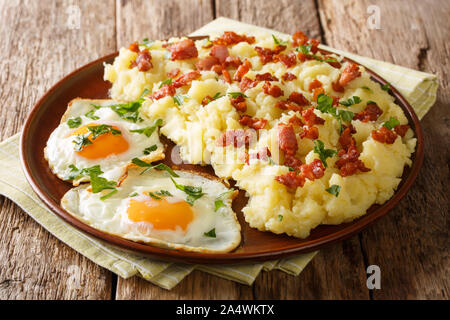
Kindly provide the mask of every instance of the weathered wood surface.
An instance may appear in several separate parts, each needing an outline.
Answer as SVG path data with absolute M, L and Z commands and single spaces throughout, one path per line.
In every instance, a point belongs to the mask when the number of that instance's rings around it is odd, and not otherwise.
M 0 298 L 85 299 L 318 299 L 449 298 L 448 219 L 448 199 L 444 191 L 448 181 L 448 168 L 446 164 L 449 136 L 448 122 L 449 76 L 444 66 L 449 65 L 448 29 L 449 3 L 444 1 L 403 1 L 309 0 L 305 1 L 221 0 L 146 1 L 142 0 L 80 1 L 16 1 L 0 0 L 0 34 L 3 40 L 0 44 L 0 102 L 0 135 L 2 139 L 18 132 L 29 109 L 50 85 L 76 67 L 143 37 L 165 38 L 189 33 L 220 15 L 290 33 L 300 29 L 334 47 L 421 70 L 438 74 L 441 81 L 437 104 L 424 120 L 426 151 L 425 163 L 418 180 L 408 195 L 394 211 L 360 235 L 321 251 L 299 277 L 293 277 L 279 271 L 262 274 L 251 287 L 195 271 L 170 292 L 136 277 L 128 280 L 118 279 L 115 287 L 116 276 L 92 263 L 57 240 L 38 225 L 9 200 L 0 197 Z M 366 267 L 372 264 L 380 265 L 382 274 L 381 290 L 369 291 L 366 286 Z M 366 26 L 368 5 L 378 5 L 381 13 L 381 29 L 369 30 Z M 81 8 L 81 29 L 68 29 L 68 7 L 73 4 Z M 79 270 L 80 287 L 76 284 Z

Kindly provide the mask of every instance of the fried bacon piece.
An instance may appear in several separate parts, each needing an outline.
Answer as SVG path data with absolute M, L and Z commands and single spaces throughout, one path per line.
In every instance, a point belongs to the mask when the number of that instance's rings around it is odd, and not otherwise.
M 358 65 L 357 65 L 353 63 L 347 65 L 342 72 L 342 73 L 339 79 L 339 85 L 343 87 L 344 87 L 351 81 L 361 76 Z
M 197 79 L 200 78 L 201 74 L 199 71 L 193 71 L 182 75 L 172 83 L 172 85 L 174 88 L 178 88 L 184 86 Z
M 363 122 L 376 121 L 380 116 L 383 112 L 375 103 L 369 103 L 364 110 L 360 112 L 354 116 L 353 120 L 359 120 Z
M 251 130 L 246 130 L 238 129 L 236 130 L 229 130 L 223 133 L 222 134 L 217 141 L 218 146 L 222 146 L 223 147 L 232 144 L 236 147 L 241 147 L 245 145 L 247 147 L 249 146 L 251 142 L 256 140 L 255 132 Z
M 184 60 L 198 57 L 198 51 L 195 45 L 195 42 L 191 39 L 185 39 L 180 41 L 173 44 L 167 46 L 167 48 L 171 53 L 171 59 L 172 61 L 179 60 Z
M 341 92 L 341 93 L 345 91 L 345 88 L 339 84 L 339 78 L 336 82 L 332 82 L 332 86 L 333 90 L 337 92 Z
M 207 56 L 207 57 L 200 59 L 195 65 L 198 70 L 204 71 L 204 70 L 208 71 L 212 69 L 213 67 L 214 66 L 219 65 L 219 62 L 217 58 L 211 56 Z
M 289 119 L 288 123 L 292 125 L 301 126 L 305 125 L 304 124 L 302 120 L 296 115 L 294 115 Z
M 278 101 L 275 105 L 275 107 L 280 109 L 285 110 L 302 111 L 303 109 L 303 107 L 297 105 L 286 100 L 280 100 L 282 101 Z
M 300 106 L 305 106 L 309 105 L 309 101 L 300 93 L 298 92 L 292 92 L 289 97 L 288 100 L 288 101 L 293 102 Z
M 315 159 L 315 160 L 308 164 L 304 164 L 299 166 L 300 173 L 296 173 L 295 171 L 291 171 L 282 175 L 275 177 L 275 180 L 289 188 L 294 189 L 298 187 L 303 187 L 307 179 L 312 180 L 323 178 L 325 170 L 322 163 L 319 159 Z
M 289 68 L 297 64 L 296 54 L 293 52 L 288 53 L 290 54 L 280 54 L 274 55 L 273 59 L 275 62 L 279 61 L 284 64 L 287 68 Z
M 335 57 L 329 56 L 325 56 L 322 58 L 326 59 L 326 62 L 333 67 L 339 69 L 341 68 L 341 63 L 334 58 Z
M 303 164 L 301 160 L 293 155 L 287 154 L 284 156 L 284 165 L 285 165 L 295 170 L 299 170 L 301 165 Z
M 233 77 L 233 80 L 236 81 L 241 82 L 242 79 L 245 74 L 249 71 L 252 66 L 250 62 L 246 58 L 243 63 L 238 67 L 236 72 Z
M 300 93 L 296 92 L 292 92 L 289 97 L 288 100 L 284 100 L 278 101 L 275 105 L 276 108 L 281 108 L 279 109 L 285 110 L 302 111 L 304 106 L 308 105 L 309 101 Z
M 410 128 L 409 125 L 398 125 L 394 127 L 394 131 L 399 135 L 402 137 L 404 137 L 409 128 Z
M 370 171 L 359 158 L 360 154 L 356 147 L 357 146 L 353 143 L 346 149 L 348 150 L 342 149 L 338 152 L 339 160 L 335 162 L 336 167 L 340 169 L 340 175 L 343 177 L 349 176 L 355 174 L 358 170 L 362 172 L 366 172 Z
M 270 82 L 266 81 L 263 86 L 262 88 L 264 93 L 268 95 L 270 95 L 276 98 L 281 96 L 285 94 L 284 93 L 281 88 L 275 85 L 272 85 Z
M 314 113 L 314 108 L 309 108 L 303 111 L 302 112 L 302 116 L 304 119 L 306 123 L 306 125 L 311 126 L 318 124 L 316 125 L 321 125 L 325 123 L 325 120 L 321 118 Z
M 348 150 L 348 148 L 353 144 L 357 144 L 352 136 L 352 130 L 350 127 L 346 127 L 348 128 L 345 128 L 340 137 L 339 140 L 338 140 L 341 145 L 343 149 Z
M 273 49 L 258 47 L 258 46 L 254 48 L 260 58 L 261 62 L 264 64 L 275 61 L 274 60 L 274 56 L 277 55 L 286 49 L 287 47 L 282 45 L 278 45 L 272 50 Z
M 215 45 L 211 48 L 210 55 L 210 56 L 214 57 L 218 60 L 220 64 L 224 63 L 229 55 L 228 49 L 227 46 L 223 45 Z
M 300 135 L 300 138 L 305 138 L 313 140 L 318 139 L 319 135 L 319 131 L 317 127 L 313 126 L 304 125 L 303 128 L 303 130 Z
M 254 87 L 258 84 L 258 81 L 254 80 L 251 80 L 251 79 L 247 77 L 243 77 L 239 85 L 241 91 L 244 92 L 249 89 L 253 88 Z
M 293 171 L 291 171 L 286 173 L 279 176 L 275 177 L 275 180 L 280 183 L 291 189 L 295 189 L 298 187 L 303 187 L 306 181 L 305 177 L 302 175 L 300 175 Z
M 300 168 L 301 175 L 302 175 L 306 178 L 313 181 L 313 180 L 322 178 L 324 175 L 325 168 L 324 167 L 321 160 L 317 159 L 316 159 L 311 162 L 312 163 L 302 165 Z
M 311 50 L 310 48 L 311 53 L 316 54 L 318 51 L 318 46 L 320 43 L 320 41 L 316 39 L 311 39 L 310 38 L 309 43 L 311 46 Z
M 278 78 L 277 78 L 270 73 L 268 72 L 266 73 L 260 74 L 256 74 L 255 79 L 257 81 L 279 81 Z
M 311 93 L 314 89 L 318 88 L 321 88 L 323 86 L 322 82 L 318 81 L 320 80 L 315 79 L 312 81 L 311 82 L 308 87 L 308 89 Z
M 132 68 L 137 67 L 140 72 L 145 72 L 151 69 L 153 66 L 151 62 L 152 57 L 150 52 L 147 48 L 141 51 L 139 51 L 139 46 L 136 44 L 138 43 L 134 43 L 130 45 L 130 50 L 133 49 L 132 51 L 137 52 L 137 56 L 136 60 L 131 62 L 130 64 L 130 68 Z M 135 45 L 137 45 L 137 50 L 135 46 Z
M 317 97 L 321 94 L 324 94 L 325 92 L 324 88 L 322 87 L 318 88 L 317 88 L 313 90 L 313 97 L 314 101 L 317 101 Z
M 393 144 L 395 141 L 397 137 L 397 133 L 395 132 L 396 131 L 390 130 L 384 126 L 383 125 L 380 129 L 372 131 L 371 135 L 373 139 L 379 142 L 389 144 Z
M 285 81 L 291 81 L 297 79 L 297 78 L 294 74 L 287 72 L 286 73 L 282 75 L 282 80 Z
M 174 86 L 165 84 L 158 90 L 152 94 L 151 98 L 154 100 L 158 100 L 167 96 L 174 96 L 176 92 L 176 88 L 175 90 Z
M 167 72 L 167 76 L 170 78 L 174 78 L 179 75 L 180 71 L 180 69 L 179 68 L 175 68 L 175 69 L 170 70 L 172 71 Z
M 245 97 L 241 95 L 240 95 L 236 97 L 231 97 L 230 100 L 231 104 L 239 111 L 244 112 L 246 111 L 247 105 L 246 107 Z
M 230 31 L 225 31 L 223 35 L 213 41 L 214 44 L 219 45 L 225 45 L 227 46 L 236 44 L 240 42 L 246 42 L 252 45 L 255 41 L 255 37 L 248 37 L 245 35 L 239 35 L 234 32 Z
M 298 46 L 307 44 L 308 38 L 303 32 L 299 30 L 300 31 L 295 32 L 292 36 L 293 42 L 293 46 Z
M 135 43 L 130 44 L 129 49 L 128 47 L 129 50 L 134 52 L 139 53 L 139 51 L 140 51 L 138 42 L 133 42 Z
M 223 64 L 223 66 L 227 67 L 238 68 L 242 63 L 241 59 L 238 57 L 228 56 Z
M 298 146 L 296 136 L 293 128 L 292 125 L 288 125 L 282 124 L 278 126 L 278 134 L 279 148 L 287 155 L 289 155 L 294 156 L 298 149 Z
M 263 129 L 265 128 L 268 122 L 266 119 L 254 118 L 245 115 L 240 118 L 239 123 L 242 125 L 244 125 L 256 130 Z

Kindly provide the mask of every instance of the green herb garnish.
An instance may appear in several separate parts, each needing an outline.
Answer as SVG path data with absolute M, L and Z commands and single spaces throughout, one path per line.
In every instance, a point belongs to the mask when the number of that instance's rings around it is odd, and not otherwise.
M 171 177 L 170 177 L 176 188 L 186 193 L 187 195 L 186 202 L 187 202 L 191 205 L 193 205 L 194 201 L 198 199 L 204 195 L 204 194 L 201 187 L 188 186 L 179 184 Z
M 229 92 L 228 95 L 233 98 L 236 98 L 241 96 L 242 97 L 247 98 L 249 97 L 244 94 L 245 93 L 239 92 Z
M 93 120 L 97 120 L 101 118 L 95 115 L 95 110 L 92 110 L 88 112 L 84 115 L 87 117 Z
M 172 78 L 169 78 L 161 82 L 160 86 L 159 84 L 159 89 L 162 88 L 163 85 L 171 85 L 172 83 Z
M 149 192 L 149 196 L 153 198 L 158 200 L 165 196 L 173 196 L 169 191 L 165 190 L 159 190 L 161 191 L 153 192 Z
M 115 189 L 115 188 L 117 184 L 115 181 L 108 181 L 106 178 L 98 176 L 97 174 L 91 174 L 88 176 L 90 176 L 92 191 L 93 193 L 97 193 L 103 190 L 110 189 Z
M 152 169 L 163 170 L 167 171 L 171 176 L 175 177 L 179 177 L 179 175 L 174 172 L 171 168 L 166 165 L 162 163 L 161 163 L 154 165 L 151 164 L 141 160 L 138 158 L 133 158 L 132 161 L 132 163 L 140 167 L 145 167 L 147 168 L 140 173 L 141 175 L 148 171 Z
M 387 83 L 383 85 L 382 84 L 381 89 L 385 91 L 389 91 L 391 88 L 391 87 L 390 83 Z
M 142 43 L 139 43 L 139 46 L 143 46 L 148 49 L 150 49 L 154 41 L 147 39 L 149 38 L 144 38 L 142 41 Z
M 337 198 L 341 189 L 341 186 L 337 185 L 333 185 L 328 188 L 325 190 L 329 193 L 336 196 Z
M 188 95 L 178 94 L 174 96 L 173 97 L 174 103 L 179 106 L 181 106 L 185 101 L 189 99 L 189 97 Z
M 347 107 L 360 103 L 362 100 L 357 96 L 352 96 L 354 97 L 347 99 L 349 100 L 343 101 L 341 101 L 338 103 Z
M 354 113 L 350 111 L 344 110 L 338 110 L 337 108 L 333 107 L 333 99 L 330 97 L 324 94 L 319 94 L 317 98 L 317 109 L 322 112 L 331 114 L 338 122 L 340 126 L 340 132 L 341 134 L 343 130 L 342 125 L 342 121 L 350 121 L 354 118 Z M 353 102 L 355 97 L 356 97 L 356 101 L 358 101 L 359 97 L 353 96 L 352 100 Z
M 376 104 L 376 102 L 371 100 L 370 100 L 368 101 L 367 101 L 366 105 L 372 104 Z
M 205 236 L 213 238 L 216 238 L 216 235 L 215 228 L 214 228 L 209 231 L 204 233 Z
M 130 132 L 137 133 L 145 134 L 148 137 L 150 137 L 156 129 L 158 127 L 162 125 L 163 124 L 163 120 L 161 119 L 157 119 L 153 125 L 151 126 L 139 129 L 130 130 Z
M 105 200 L 112 196 L 113 195 L 119 191 L 116 189 L 107 194 L 101 197 L 100 196 L 100 200 L 104 201 Z
M 278 217 L 278 221 L 280 221 L 280 223 L 283 219 L 283 215 L 279 214 Z
M 74 150 L 78 152 L 82 150 L 85 147 L 92 144 L 92 142 L 89 138 L 89 134 L 83 135 L 84 134 L 75 136 L 75 138 L 72 142 L 75 144 L 74 149 Z
M 109 107 L 114 111 L 122 118 L 129 121 L 134 122 L 134 123 L 143 121 L 143 120 L 139 115 L 139 110 L 142 105 L 144 101 L 144 97 L 149 93 L 149 89 L 145 89 L 142 94 L 140 98 L 137 101 L 131 102 L 124 104 L 120 104 L 110 105 Z
M 138 195 L 138 193 L 137 192 L 133 192 L 133 193 L 128 196 L 130 197 L 134 197 Z
M 289 43 L 289 41 L 284 41 L 279 39 L 274 35 L 272 33 L 273 42 L 274 40 L 275 45 L 280 46 L 280 45 L 287 46 Z
M 312 45 L 310 44 L 308 45 L 300 45 L 300 46 L 296 48 L 296 51 L 300 52 L 303 54 L 313 58 L 314 59 L 320 62 L 330 62 L 330 63 L 334 62 L 338 62 L 337 59 L 333 58 L 323 58 L 311 52 Z
M 225 205 L 223 201 L 226 196 L 235 191 L 232 189 L 229 190 L 220 194 L 215 201 L 215 211 L 216 211 L 220 208 L 225 206 Z
M 112 127 L 111 125 L 107 125 L 103 124 L 101 125 L 93 126 L 89 126 L 87 127 L 88 129 L 92 134 L 92 140 L 94 140 L 100 136 L 101 135 L 108 133 L 112 133 L 113 135 L 117 135 L 121 134 L 121 131 Z
M 149 147 L 144 149 L 143 153 L 145 154 L 143 155 L 147 155 L 156 150 L 157 150 L 157 145 L 153 145 Z
M 314 148 L 314 152 L 318 154 L 320 159 L 325 167 L 328 167 L 326 160 L 328 158 L 330 158 L 336 155 L 337 153 L 337 151 L 332 149 L 325 149 L 324 147 L 324 143 L 320 140 L 314 140 L 314 144 L 315 144 Z
M 362 86 L 361 88 L 371 93 L 373 92 L 372 89 L 367 86 Z
M 382 125 L 385 127 L 390 130 L 391 130 L 396 127 L 394 126 L 400 125 L 400 123 L 396 118 L 390 117 L 390 119 Z
M 72 129 L 75 128 L 79 127 L 81 125 L 82 121 L 81 117 L 75 117 L 77 118 L 72 118 L 67 121 L 67 123 L 68 127 Z
M 79 169 L 74 165 L 72 164 L 68 166 L 71 170 L 69 174 L 70 175 L 66 177 L 66 180 L 72 180 L 80 178 L 83 176 L 89 176 L 92 174 L 99 175 L 103 173 L 103 172 L 100 167 L 100 165 L 96 165 L 88 168 Z

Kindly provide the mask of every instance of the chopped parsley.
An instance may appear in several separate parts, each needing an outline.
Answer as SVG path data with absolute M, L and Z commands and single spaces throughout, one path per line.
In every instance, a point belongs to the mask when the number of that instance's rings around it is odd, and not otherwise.
M 371 93 L 373 92 L 372 89 L 367 86 L 362 86 L 361 88 Z
M 387 83 L 383 85 L 382 84 L 381 89 L 385 91 L 389 91 L 391 88 L 391 87 L 390 83 Z
M 337 185 L 331 185 L 330 187 L 326 189 L 327 192 L 335 196 L 336 197 L 338 197 L 339 193 L 341 189 L 341 186 Z
M 115 181 L 110 181 L 103 177 L 98 176 L 97 174 L 93 174 L 91 173 L 90 175 L 92 191 L 93 193 L 97 193 L 103 190 L 111 189 L 114 190 L 117 184 Z
M 74 149 L 74 150 L 78 152 L 82 150 L 85 147 L 92 144 L 92 142 L 89 138 L 89 134 L 83 135 L 84 134 L 75 136 L 75 138 L 72 142 L 75 144 Z
M 88 168 L 79 169 L 74 165 L 72 164 L 68 166 L 71 170 L 69 174 L 65 179 L 72 180 L 77 179 L 86 176 L 90 177 L 92 192 L 97 193 L 103 190 L 113 190 L 113 191 L 101 197 L 100 200 L 104 200 L 108 198 L 117 192 L 116 185 L 118 184 L 114 181 L 109 181 L 105 178 L 98 176 L 104 173 L 103 172 L 100 167 L 100 165 L 96 165 Z
M 100 167 L 100 165 L 95 165 L 91 167 L 87 168 L 79 169 L 74 165 L 72 164 L 68 166 L 71 170 L 66 178 L 66 180 L 73 180 L 79 178 L 83 176 L 89 176 L 92 174 L 99 175 L 103 173 L 103 172 Z
M 150 49 L 154 41 L 147 39 L 149 38 L 144 38 L 142 41 L 142 43 L 139 43 L 139 46 L 142 46 L 148 49 Z
M 128 196 L 130 197 L 134 197 L 138 195 L 138 193 L 137 192 L 133 192 L 133 193 Z
M 218 196 L 214 203 L 215 205 L 215 211 L 216 211 L 222 207 L 226 206 L 225 205 L 223 201 L 223 200 L 226 196 L 235 191 L 232 189 L 229 190 L 223 193 Z
M 317 55 L 312 53 L 311 51 L 312 45 L 310 44 L 308 45 L 300 45 L 300 46 L 296 48 L 296 51 L 300 52 L 303 54 L 313 58 L 314 59 L 320 62 L 338 62 L 337 59 L 333 58 L 324 58 L 320 57 Z
M 244 94 L 245 93 L 239 92 L 229 92 L 228 95 L 233 98 L 236 98 L 241 96 L 245 98 L 247 98 L 249 97 Z
M 101 197 L 100 196 L 100 200 L 104 201 L 105 200 L 112 196 L 113 195 L 119 191 L 116 189 L 107 194 Z
M 284 41 L 280 39 L 279 39 L 274 35 L 272 33 L 273 42 L 274 40 L 275 45 L 280 46 L 280 45 L 287 46 L 289 43 L 289 41 Z
M 186 193 L 187 195 L 186 202 L 187 202 L 192 206 L 195 200 L 196 200 L 203 196 L 205 193 L 202 192 L 202 188 L 198 187 L 183 185 L 176 183 L 176 181 L 171 177 L 170 177 L 176 188 Z
M 326 160 L 328 158 L 330 158 L 336 155 L 337 153 L 337 151 L 332 149 L 325 149 L 324 144 L 321 140 L 314 140 L 314 144 L 315 144 L 314 148 L 314 152 L 318 154 L 320 159 L 325 167 L 328 167 Z
M 161 119 L 157 119 L 152 126 L 147 127 L 139 129 L 130 130 L 130 132 L 144 134 L 148 137 L 150 137 L 154 132 L 157 128 L 163 124 L 163 120 Z
M 149 196 L 153 198 L 158 200 L 165 196 L 173 196 L 169 191 L 165 190 L 159 190 L 161 191 L 153 192 L 149 192 Z
M 75 117 L 77 118 L 72 118 L 67 121 L 67 124 L 69 128 L 74 129 L 72 128 L 77 128 L 81 125 L 82 121 L 81 117 Z
M 95 115 L 95 110 L 92 110 L 88 112 L 84 115 L 87 117 L 93 120 L 97 120 L 101 118 Z
M 213 229 L 212 229 L 209 231 L 204 233 L 204 236 L 214 238 L 216 238 L 216 232 L 214 227 Z
M 110 105 L 109 107 L 118 114 L 121 118 L 135 123 L 138 122 L 142 122 L 143 120 L 139 115 L 139 110 L 142 105 L 144 101 L 144 97 L 149 93 L 149 89 L 145 89 L 142 94 L 140 98 L 136 101 L 123 104 L 118 104 Z
M 185 101 L 189 99 L 189 97 L 188 95 L 178 94 L 174 96 L 173 97 L 174 103 L 179 106 L 181 106 Z
M 385 127 L 390 130 L 391 130 L 396 127 L 394 126 L 400 125 L 400 123 L 396 118 L 390 117 L 390 119 L 382 125 Z
M 147 155 L 156 150 L 157 150 L 157 145 L 153 145 L 149 147 L 144 149 L 143 153 L 145 154 L 143 155 Z
M 172 83 L 172 78 L 169 78 L 161 82 L 160 86 L 159 84 L 159 89 L 162 88 L 163 85 L 171 85 Z
M 353 112 L 345 110 L 339 110 L 333 106 L 333 99 L 325 94 L 319 94 L 317 98 L 317 109 L 322 112 L 331 114 L 338 122 L 340 126 L 340 134 L 343 130 L 342 125 L 342 121 L 346 121 L 348 122 L 352 120 L 354 116 Z M 354 96 L 351 101 L 354 102 L 354 97 L 358 102 L 359 97 Z
M 140 173 L 141 175 L 148 171 L 152 169 L 164 170 L 168 172 L 171 176 L 175 177 L 179 177 L 170 167 L 162 163 L 161 163 L 154 165 L 151 164 L 141 160 L 138 158 L 133 158 L 132 161 L 132 163 L 140 167 L 145 167 L 147 168 Z
M 89 126 L 87 127 L 88 129 L 92 134 L 92 140 L 94 140 L 100 136 L 101 135 L 108 133 L 112 133 L 113 135 L 117 135 L 121 134 L 121 131 L 112 127 L 111 125 L 102 124 L 102 125 L 93 126 Z
M 360 97 L 358 96 L 354 96 L 350 98 L 349 99 L 344 101 L 341 101 L 338 103 L 347 107 L 360 103 L 362 101 Z
M 278 217 L 278 221 L 280 221 L 280 223 L 283 219 L 283 215 L 279 214 Z
M 376 104 L 376 102 L 371 100 L 370 100 L 368 101 L 367 101 L 366 105 L 372 104 Z

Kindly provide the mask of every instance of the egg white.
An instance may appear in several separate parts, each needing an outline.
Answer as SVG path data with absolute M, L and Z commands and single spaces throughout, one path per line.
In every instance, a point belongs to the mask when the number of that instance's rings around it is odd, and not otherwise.
M 145 200 L 149 191 L 168 190 L 173 196 L 166 199 L 170 201 L 185 201 L 187 194 L 176 188 L 170 178 L 169 173 L 165 171 L 151 170 L 141 175 L 142 168 L 129 168 L 127 176 L 120 186 L 117 193 L 104 200 L 99 199 L 111 190 L 106 190 L 97 194 L 91 193 L 90 186 L 85 184 L 70 190 L 62 197 L 61 204 L 64 209 L 77 218 L 97 229 L 130 240 L 172 249 L 211 253 L 228 252 L 236 248 L 241 240 L 240 225 L 231 207 L 232 199 L 236 193 L 227 188 L 220 180 L 213 180 L 194 173 L 183 171 L 175 171 L 179 176 L 175 180 L 178 184 L 201 187 L 204 195 L 193 203 L 192 207 L 194 217 L 184 232 L 180 227 L 175 230 L 157 230 L 148 222 L 135 222 L 129 219 L 126 211 L 130 199 Z M 221 199 L 224 205 L 216 210 L 215 201 Z M 204 235 L 214 228 L 216 237 L 209 237 Z
M 70 165 L 73 165 L 79 169 L 88 168 L 99 164 L 103 172 L 102 176 L 109 180 L 117 181 L 125 172 L 132 159 L 136 157 L 148 162 L 160 160 L 164 158 L 164 147 L 160 141 L 157 129 L 149 138 L 144 134 L 132 132 L 130 130 L 140 129 L 153 125 L 155 121 L 148 119 L 145 115 L 139 114 L 143 121 L 135 123 L 121 118 L 117 113 L 107 106 L 119 103 L 113 100 L 100 100 L 76 99 L 71 101 L 65 113 L 62 118 L 59 126 L 53 131 L 48 140 L 46 148 L 44 150 L 44 155 L 53 173 L 63 180 L 67 180 L 71 173 Z M 121 131 L 122 136 L 126 139 L 129 144 L 129 149 L 122 153 L 99 159 L 89 159 L 82 157 L 75 152 L 73 140 L 76 137 L 70 134 L 81 127 L 91 123 L 117 126 Z M 81 117 L 82 123 L 76 128 L 69 128 L 67 121 L 76 117 Z M 76 186 L 81 182 L 90 180 L 88 176 L 83 176 L 71 182 Z M 149 154 L 145 156 L 143 150 L 153 145 L 157 145 L 157 149 Z M 100 119 L 94 120 L 85 115 L 91 110 L 95 110 L 95 115 Z M 92 105 L 99 105 L 103 108 L 95 109 Z

